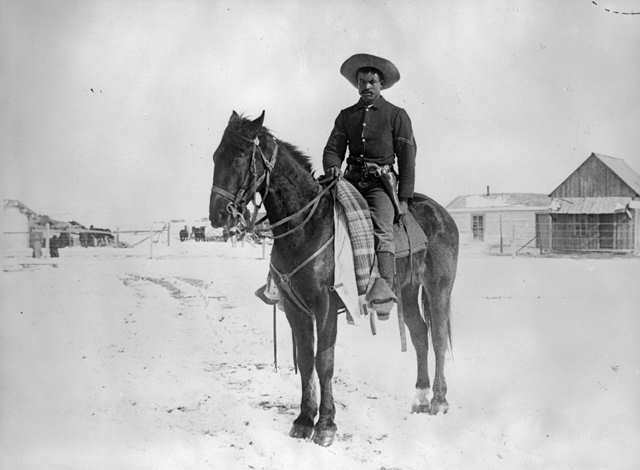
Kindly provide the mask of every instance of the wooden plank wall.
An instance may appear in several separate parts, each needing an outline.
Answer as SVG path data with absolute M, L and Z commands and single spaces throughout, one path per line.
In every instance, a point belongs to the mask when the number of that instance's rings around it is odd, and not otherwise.
M 596 157 L 592 155 L 555 190 L 550 195 L 557 198 L 566 197 L 635 197 L 634 191 L 630 188 L 612 171 Z

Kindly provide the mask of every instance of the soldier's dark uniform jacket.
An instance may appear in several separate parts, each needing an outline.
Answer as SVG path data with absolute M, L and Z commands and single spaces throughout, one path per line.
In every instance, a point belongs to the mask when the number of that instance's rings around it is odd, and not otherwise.
M 409 116 L 405 110 L 390 103 L 380 96 L 371 105 L 367 105 L 361 100 L 354 105 L 342 110 L 336 119 L 335 124 L 324 150 L 323 159 L 323 166 L 325 170 L 333 166 L 341 167 L 348 146 L 349 151 L 348 164 L 357 165 L 363 161 L 383 165 L 393 165 L 394 159 L 398 158 L 398 194 L 400 199 L 408 199 L 413 197 L 414 185 L 416 145 Z

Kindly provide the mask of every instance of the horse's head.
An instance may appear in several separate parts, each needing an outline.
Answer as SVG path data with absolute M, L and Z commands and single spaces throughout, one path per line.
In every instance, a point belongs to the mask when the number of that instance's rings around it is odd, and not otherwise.
M 214 167 L 213 181 L 209 209 L 209 218 L 213 227 L 223 226 L 229 222 L 230 217 L 240 217 L 246 209 L 247 204 L 252 198 L 275 163 L 276 146 L 269 160 L 265 155 L 261 147 L 259 135 L 265 135 L 261 132 L 265 114 L 264 110 L 256 120 L 245 119 L 233 111 L 220 143 L 213 155 Z

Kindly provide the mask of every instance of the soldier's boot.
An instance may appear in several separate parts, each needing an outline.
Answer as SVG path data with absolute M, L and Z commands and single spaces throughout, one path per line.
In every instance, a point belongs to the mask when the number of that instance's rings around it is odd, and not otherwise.
M 397 302 L 397 298 L 393 291 L 392 287 L 394 283 L 395 259 L 395 255 L 390 252 L 377 252 L 379 276 L 381 277 L 376 278 L 374 283 L 367 295 L 367 300 L 370 307 L 376 311 L 378 319 L 382 321 L 389 319 L 390 314 L 393 304 Z

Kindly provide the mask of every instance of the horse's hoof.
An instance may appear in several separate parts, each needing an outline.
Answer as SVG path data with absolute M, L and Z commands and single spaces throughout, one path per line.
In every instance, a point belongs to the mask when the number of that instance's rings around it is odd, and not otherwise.
M 449 407 L 448 402 L 444 399 L 439 399 L 433 398 L 431 402 L 431 407 L 430 414 L 435 415 L 436 415 L 441 412 L 442 414 L 446 414 L 448 411 Z
M 313 437 L 313 442 L 318 445 L 325 447 L 332 445 L 337 431 L 337 427 L 335 425 L 331 427 L 327 427 L 315 430 Z
M 314 430 L 313 426 L 308 426 L 294 423 L 289 433 L 290 437 L 298 439 L 309 439 L 313 434 Z
M 431 407 L 429 403 L 425 403 L 423 404 L 413 404 L 411 408 L 411 413 L 419 413 L 417 414 L 424 413 L 430 413 L 431 411 Z

